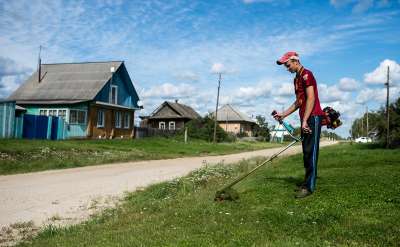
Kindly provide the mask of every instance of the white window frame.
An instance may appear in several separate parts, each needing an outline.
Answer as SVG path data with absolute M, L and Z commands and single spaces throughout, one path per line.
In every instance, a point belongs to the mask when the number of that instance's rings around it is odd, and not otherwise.
M 60 112 L 63 111 L 65 111 L 65 116 L 61 118 L 65 119 L 63 120 L 65 121 L 69 120 L 69 112 L 67 108 L 43 108 L 39 109 L 39 115 L 46 116 L 60 116 Z M 50 111 L 55 111 L 55 115 L 50 115 Z
M 76 111 L 77 113 L 77 121 L 79 118 L 79 113 L 82 112 L 84 113 L 84 119 L 83 121 L 85 122 L 78 122 L 80 121 L 75 122 L 71 122 L 71 119 L 70 117 L 68 122 L 69 124 L 78 125 L 85 125 L 87 122 L 87 112 L 86 110 L 78 109 L 69 109 L 69 116 L 71 117 L 71 111 Z
M 124 127 L 125 129 L 129 129 L 130 127 L 130 120 L 131 114 L 126 112 L 125 114 L 124 112 Z
M 100 110 L 97 111 L 97 128 L 104 128 L 105 122 L 105 111 L 100 109 Z M 101 114 L 101 124 L 99 124 L 99 118 Z
M 115 114 L 115 127 L 117 128 L 121 128 L 122 124 L 121 112 L 120 111 L 116 111 Z
M 46 109 L 39 109 L 39 115 L 44 116 L 48 116 L 48 110 Z
M 175 126 L 175 121 L 170 121 L 169 124 L 169 130 L 175 130 L 176 124 Z M 172 127 L 173 125 L 173 129 Z
M 159 121 L 159 129 L 165 129 L 165 122 L 161 121 L 160 123 Z
M 111 85 L 110 89 L 109 102 L 112 104 L 118 104 L 118 86 L 116 85 Z M 113 102 L 113 96 L 112 98 L 113 89 L 115 89 L 115 102 Z
M 67 109 L 57 109 L 57 116 L 58 116 L 64 119 L 65 122 L 67 120 L 68 110 Z M 65 115 L 64 116 L 60 116 L 60 113 L 61 111 L 65 111 Z
M 58 116 L 58 113 L 57 109 L 48 109 L 48 111 L 47 111 L 49 116 Z

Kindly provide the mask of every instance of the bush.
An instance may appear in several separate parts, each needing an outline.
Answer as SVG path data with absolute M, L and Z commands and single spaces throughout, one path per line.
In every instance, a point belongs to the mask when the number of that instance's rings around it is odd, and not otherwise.
M 239 138 L 245 137 L 249 137 L 248 136 L 247 132 L 239 132 L 236 136 Z
M 211 142 L 213 141 L 214 129 L 214 120 L 207 116 L 203 118 L 200 118 L 202 117 L 189 121 L 185 126 L 187 127 L 188 131 L 188 137 L 196 139 L 207 140 L 205 141 Z M 216 136 L 217 142 L 230 142 L 235 141 L 235 138 L 233 138 L 227 133 L 217 124 Z

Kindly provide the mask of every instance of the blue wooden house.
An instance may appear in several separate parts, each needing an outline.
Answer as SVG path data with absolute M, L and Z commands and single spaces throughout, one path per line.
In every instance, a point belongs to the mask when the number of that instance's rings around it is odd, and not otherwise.
M 54 64 L 40 64 L 40 69 L 28 78 L 8 99 L 16 102 L 16 104 L 26 109 L 26 113 L 34 115 L 58 116 L 65 120 L 67 138 L 96 138 L 133 137 L 135 111 L 141 109 L 138 105 L 139 98 L 123 61 L 104 62 L 66 63 Z

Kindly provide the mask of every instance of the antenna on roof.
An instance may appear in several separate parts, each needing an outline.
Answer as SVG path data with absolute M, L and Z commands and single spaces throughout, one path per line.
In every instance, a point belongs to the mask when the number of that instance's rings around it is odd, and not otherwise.
M 41 52 L 42 46 L 40 45 L 39 49 L 38 64 L 38 83 L 42 82 L 41 81 Z

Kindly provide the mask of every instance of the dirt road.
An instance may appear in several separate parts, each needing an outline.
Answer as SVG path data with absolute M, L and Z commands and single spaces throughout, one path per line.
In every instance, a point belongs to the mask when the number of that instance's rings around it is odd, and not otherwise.
M 231 163 L 257 156 L 269 156 L 281 149 L 279 148 L 270 149 L 229 155 L 219 156 L 197 157 L 147 161 L 134 162 L 78 168 L 40 172 L 27 174 L 0 176 L 0 228 L 15 223 L 33 221 L 35 226 L 39 226 L 53 222 L 61 224 L 74 223 L 83 220 L 95 211 L 105 206 L 111 206 L 127 191 L 133 191 L 151 184 L 183 176 L 207 163 L 212 164 L 220 162 Z M 295 146 L 286 151 L 285 155 L 301 152 L 301 146 Z M 331 145 L 336 142 L 322 142 L 321 146 Z

